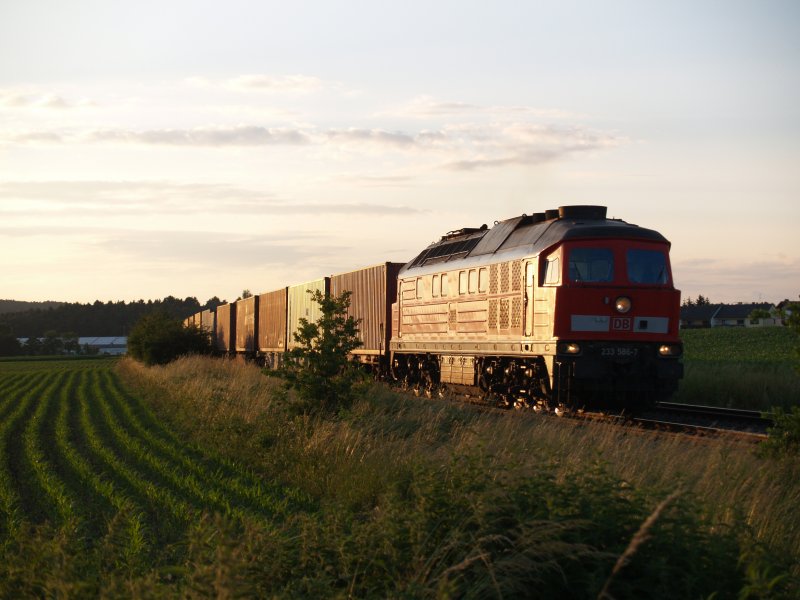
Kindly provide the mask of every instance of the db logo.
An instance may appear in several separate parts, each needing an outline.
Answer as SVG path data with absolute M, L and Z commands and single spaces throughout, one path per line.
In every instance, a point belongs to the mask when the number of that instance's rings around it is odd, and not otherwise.
M 612 329 L 618 331 L 630 331 L 632 328 L 632 319 L 625 317 L 616 317 L 612 319 Z

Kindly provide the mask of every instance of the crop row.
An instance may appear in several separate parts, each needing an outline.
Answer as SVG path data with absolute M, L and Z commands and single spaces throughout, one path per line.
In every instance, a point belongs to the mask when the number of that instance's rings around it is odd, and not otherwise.
M 180 441 L 133 395 L 123 389 L 108 363 L 76 364 L 63 363 L 38 372 L 0 371 L 0 540 L 19 531 L 23 523 L 47 523 L 81 532 L 84 539 L 95 540 L 112 537 L 122 559 L 133 565 L 181 540 L 189 527 L 205 513 L 220 513 L 238 521 L 251 520 L 267 522 L 285 513 L 288 501 L 277 488 L 237 465 L 206 454 Z

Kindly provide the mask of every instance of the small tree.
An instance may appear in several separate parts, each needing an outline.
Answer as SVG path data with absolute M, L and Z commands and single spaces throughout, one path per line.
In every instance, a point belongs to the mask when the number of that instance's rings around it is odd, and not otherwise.
M 759 319 L 766 319 L 771 317 L 770 311 L 763 309 L 753 309 L 747 317 L 752 320 Z
M 213 348 L 211 338 L 208 332 L 195 325 L 184 326 L 181 321 L 162 311 L 157 311 L 148 314 L 141 318 L 133 327 L 128 338 L 128 353 L 134 358 L 148 365 L 165 364 L 181 356 L 191 354 L 211 354 Z
M 16 337 L 14 336 L 10 326 L 0 323 L 0 356 L 12 356 L 22 354 L 22 347 Z
M 710 300 L 706 297 L 705 297 L 701 294 L 699 294 L 696 301 L 696 305 L 699 306 L 706 306 L 711 304 Z
M 352 400 L 354 383 L 361 377 L 361 373 L 349 359 L 349 353 L 363 344 L 358 338 L 358 321 L 347 314 L 350 303 L 350 291 L 345 291 L 338 297 L 326 297 L 319 291 L 310 292 L 314 301 L 319 304 L 322 315 L 314 324 L 304 318 L 300 318 L 300 328 L 294 335 L 294 339 L 299 345 L 288 352 L 284 364 L 276 373 L 285 379 L 288 388 L 296 390 L 306 412 L 334 411 L 347 406 Z

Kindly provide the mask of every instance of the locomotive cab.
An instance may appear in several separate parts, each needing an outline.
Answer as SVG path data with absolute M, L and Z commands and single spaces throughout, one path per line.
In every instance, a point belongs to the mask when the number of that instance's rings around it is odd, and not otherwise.
M 678 335 L 680 292 L 674 289 L 669 259 L 669 242 L 637 239 L 608 239 L 598 238 L 565 243 L 544 261 L 545 282 L 558 280 L 553 307 L 553 339 L 558 340 L 553 372 L 553 387 L 572 403 L 584 401 L 588 404 L 622 404 L 631 409 L 670 396 L 682 374 L 682 348 Z M 546 272 L 554 267 L 554 258 L 559 259 L 560 271 L 557 275 Z

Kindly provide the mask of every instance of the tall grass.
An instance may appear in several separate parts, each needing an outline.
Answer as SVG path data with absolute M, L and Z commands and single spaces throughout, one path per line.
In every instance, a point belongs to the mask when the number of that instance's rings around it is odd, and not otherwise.
M 243 464 L 256 475 L 310 495 L 318 509 L 298 513 L 288 526 L 291 535 L 213 519 L 201 521 L 194 533 L 217 540 L 191 544 L 190 587 L 206 590 L 232 589 L 266 595 L 496 597 L 587 597 L 599 594 L 617 562 L 655 507 L 679 490 L 678 498 L 660 510 L 646 541 L 637 545 L 605 591 L 614 598 L 732 596 L 760 590 L 775 595 L 796 593 L 800 550 L 800 464 L 795 460 L 770 461 L 757 457 L 752 446 L 731 441 L 694 439 L 633 431 L 606 424 L 585 424 L 528 414 L 488 414 L 473 407 L 405 397 L 379 385 L 372 388 L 336 420 L 298 416 L 287 407 L 293 400 L 275 383 L 244 362 L 186 358 L 165 367 L 147 368 L 127 360 L 119 363 L 119 374 L 131 389 L 139 390 L 156 415 L 201 447 L 212 449 L 234 464 Z M 257 556 L 270 552 L 269 565 Z

